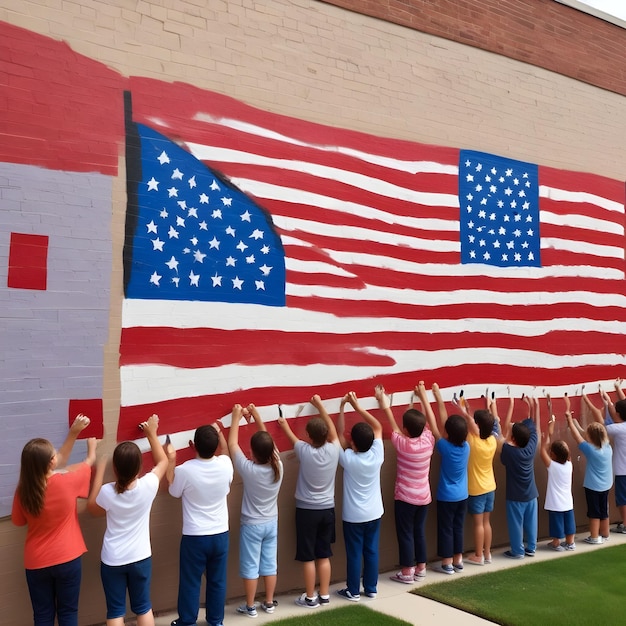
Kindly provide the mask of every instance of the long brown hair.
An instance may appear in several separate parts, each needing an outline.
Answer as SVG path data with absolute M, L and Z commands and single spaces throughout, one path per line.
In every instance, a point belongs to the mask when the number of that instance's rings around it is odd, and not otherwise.
M 257 463 L 261 465 L 270 464 L 274 474 L 274 483 L 280 479 L 280 472 L 279 457 L 271 435 L 266 431 L 257 431 L 251 438 L 250 444 L 252 452 Z
M 113 454 L 113 468 L 116 475 L 115 491 L 119 494 L 124 493 L 128 488 L 131 483 L 135 480 L 142 468 L 142 456 L 139 448 L 134 442 L 126 441 L 117 445 Z
M 31 439 L 24 447 L 21 456 L 21 464 L 19 480 L 17 487 L 17 493 L 23 509 L 28 513 L 36 517 L 40 514 L 43 508 L 47 483 L 47 475 L 56 450 L 48 440 L 40 438 Z

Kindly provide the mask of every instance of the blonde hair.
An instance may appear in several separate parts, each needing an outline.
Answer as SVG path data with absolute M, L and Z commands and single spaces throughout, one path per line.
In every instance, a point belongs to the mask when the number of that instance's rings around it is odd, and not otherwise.
M 598 422 L 592 422 L 587 428 L 587 434 L 591 443 L 597 448 L 601 448 L 603 445 L 609 441 L 607 432 L 604 426 Z

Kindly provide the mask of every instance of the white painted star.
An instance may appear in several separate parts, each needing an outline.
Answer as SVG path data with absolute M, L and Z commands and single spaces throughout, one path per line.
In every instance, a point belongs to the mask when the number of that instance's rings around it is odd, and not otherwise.
M 194 286 L 198 287 L 199 285 L 199 281 L 200 275 L 195 275 L 191 270 L 189 276 L 190 282 L 190 286 Z
M 150 278 L 150 283 L 156 285 L 156 286 L 160 286 L 159 283 L 161 276 L 156 273 L 158 272 L 154 271 Z
M 261 248 L 261 253 L 264 254 L 268 254 L 270 250 L 269 246 L 265 245 Z
M 262 231 L 259 229 L 255 229 L 251 235 L 248 237 L 256 240 L 261 239 L 262 239 L 264 235 L 263 231 Z
M 178 262 L 173 255 L 170 260 L 166 262 L 166 265 L 172 270 L 178 271 Z
M 197 218 L 198 217 L 197 210 L 196 208 L 192 207 L 191 206 L 188 210 L 188 217 L 193 217 Z
M 166 152 L 162 151 L 163 152 L 159 155 L 158 160 L 159 161 L 161 165 L 170 163 L 170 160 Z
M 169 214 L 165 208 L 163 208 L 160 212 L 160 217 L 164 219 L 168 217 Z
M 251 214 L 247 210 L 240 216 L 242 221 L 251 222 Z
M 174 238 L 178 239 L 179 233 L 172 227 L 174 226 L 170 226 L 168 233 L 168 235 L 170 239 Z
M 235 230 L 230 226 L 229 226 L 225 229 L 225 233 L 234 237 L 235 237 Z
M 177 226 L 182 227 L 186 226 L 185 225 L 185 221 L 183 217 L 177 216 L 176 220 Z
M 153 246 L 153 250 L 156 250 L 163 251 L 164 242 L 157 238 L 158 239 L 152 240 Z
M 224 197 L 221 198 L 221 199 L 223 203 L 223 206 L 231 206 L 232 204 L 232 198 Z
M 247 248 L 248 246 L 240 240 L 236 247 L 236 248 L 242 252 L 244 252 Z
M 178 189 L 175 187 L 171 187 L 167 189 L 168 193 L 168 196 L 169 198 L 174 197 L 178 197 Z
M 259 267 L 260 270 L 264 276 L 269 276 L 270 271 L 273 269 L 273 268 L 264 264 L 264 265 Z
M 218 276 L 217 271 L 214 276 L 211 277 L 213 287 L 217 286 L 221 286 L 222 276 Z
M 176 167 L 172 174 L 171 178 L 174 180 L 182 180 L 183 178 L 183 173 L 177 168 Z
M 246 263 L 249 264 L 253 264 L 255 263 L 255 259 L 254 255 L 250 255 L 246 257 Z
M 157 234 L 157 227 L 153 220 L 151 220 L 147 225 L 147 232 Z
M 236 289 L 241 290 L 244 281 L 237 276 L 233 279 L 232 278 L 233 285 L 233 289 Z
M 202 204 L 209 204 L 209 198 L 205 193 L 201 193 L 199 197 L 199 202 Z
M 158 187 L 159 183 L 153 176 L 147 183 L 148 187 L 148 191 L 150 191 L 154 190 L 158 191 Z
M 222 219 L 222 213 L 221 209 L 214 209 L 212 213 L 212 217 L 215 219 Z
M 255 280 L 255 285 L 257 290 L 265 290 L 265 288 L 264 281 L 260 280 Z
M 236 261 L 236 259 L 231 256 L 230 256 L 226 258 L 226 264 L 227 268 L 229 266 L 235 267 Z
M 179 285 L 180 278 L 176 276 L 177 277 L 172 277 L 171 281 L 178 289 Z
M 200 263 L 203 263 L 204 257 L 205 259 L 207 255 L 203 253 L 198 250 L 194 251 L 194 260 Z
M 191 238 L 190 241 L 194 247 L 195 246 L 196 246 L 198 242 L 198 240 L 195 236 Z
M 203 221 L 199 223 L 199 229 L 207 231 L 208 230 L 208 226 L 206 222 L 204 221 Z
M 215 236 L 214 236 L 212 240 L 210 241 L 209 242 L 210 249 L 214 249 L 219 250 L 220 242 L 221 241 L 217 240 Z
M 210 187 L 210 189 L 215 191 L 216 190 L 220 190 L 220 188 L 218 184 L 214 179 Z
M 191 189 L 196 187 L 196 184 L 195 175 L 188 179 L 188 183 L 190 188 Z

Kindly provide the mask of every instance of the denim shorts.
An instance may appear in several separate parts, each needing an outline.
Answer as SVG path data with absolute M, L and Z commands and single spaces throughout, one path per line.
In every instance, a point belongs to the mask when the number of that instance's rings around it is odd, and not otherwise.
M 136 615 L 143 615 L 151 609 L 150 590 L 152 560 L 149 556 L 147 559 L 121 566 L 108 566 L 101 562 L 101 577 L 105 594 L 107 609 L 107 619 L 113 619 L 125 616 L 126 612 L 126 591 L 128 590 L 131 609 Z
M 548 511 L 549 517 L 549 533 L 552 538 L 561 539 L 569 535 L 574 535 L 576 532 L 576 527 L 574 511 L 572 510 L 562 512 Z
M 495 490 L 481 495 L 473 496 L 470 495 L 468 499 L 468 512 L 473 515 L 493 512 L 495 500 Z
M 616 506 L 622 506 L 626 505 L 626 476 L 622 475 L 615 475 L 615 492 Z
M 240 577 L 244 579 L 256 579 L 260 576 L 271 576 L 277 574 L 277 550 L 278 520 L 273 520 L 269 522 L 251 525 L 242 524 L 240 528 Z

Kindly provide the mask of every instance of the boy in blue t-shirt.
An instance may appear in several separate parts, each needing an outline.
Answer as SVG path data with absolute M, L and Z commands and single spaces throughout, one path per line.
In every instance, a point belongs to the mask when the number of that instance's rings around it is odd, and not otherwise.
M 513 424 L 511 430 L 511 439 L 503 445 L 500 459 L 506 470 L 506 505 L 507 523 L 511 548 L 503 554 L 508 558 L 522 559 L 526 556 L 535 556 L 537 537 L 538 513 L 537 507 L 538 493 L 535 481 L 534 463 L 540 432 L 539 404 L 537 400 L 526 396 L 524 398 L 529 408 L 529 416 L 522 422 Z

